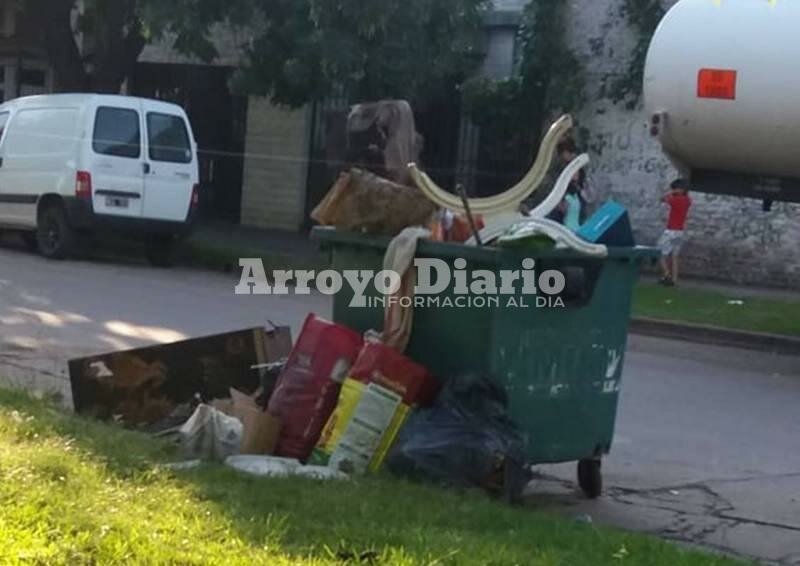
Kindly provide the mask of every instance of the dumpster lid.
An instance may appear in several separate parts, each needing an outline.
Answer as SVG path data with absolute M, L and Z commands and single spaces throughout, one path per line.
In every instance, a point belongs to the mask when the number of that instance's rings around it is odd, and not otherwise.
M 595 259 L 569 249 L 531 250 L 509 249 L 471 246 L 455 243 L 421 240 L 418 245 L 418 255 L 451 258 L 462 258 L 472 261 L 491 263 L 499 262 L 501 258 L 516 257 L 528 257 L 544 259 Z M 311 239 L 317 241 L 324 248 L 336 245 L 345 245 L 386 250 L 391 241 L 389 237 L 339 231 L 331 227 L 315 227 L 311 234 Z M 653 260 L 660 258 L 661 252 L 656 248 L 641 246 L 634 247 L 608 247 L 608 259 L 618 259 L 638 261 Z

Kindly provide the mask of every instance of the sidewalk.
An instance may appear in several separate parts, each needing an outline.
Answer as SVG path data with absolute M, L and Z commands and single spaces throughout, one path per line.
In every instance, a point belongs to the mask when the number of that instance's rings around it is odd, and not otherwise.
M 320 254 L 316 243 L 310 240 L 308 234 L 235 225 L 219 222 L 205 222 L 198 225 L 189 241 L 193 244 L 228 250 L 232 252 L 245 251 L 264 256 L 296 256 L 312 259 Z M 733 298 L 754 298 L 793 302 L 800 302 L 800 289 L 794 290 L 765 287 L 745 286 L 732 283 L 698 279 L 688 276 L 680 280 L 680 288 L 702 290 L 729 295 Z M 655 284 L 658 280 L 655 276 L 643 273 L 642 281 Z
M 316 244 L 308 239 L 308 235 L 304 233 L 295 233 L 279 230 L 240 226 L 221 222 L 202 222 L 197 225 L 189 241 L 193 244 L 234 251 L 239 250 L 253 252 L 258 252 L 262 255 L 303 256 L 315 256 L 318 252 Z

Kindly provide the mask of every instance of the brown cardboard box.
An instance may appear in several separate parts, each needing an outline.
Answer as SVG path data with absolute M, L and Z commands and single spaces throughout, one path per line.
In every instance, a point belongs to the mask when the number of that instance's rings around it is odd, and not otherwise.
M 280 421 L 256 405 L 255 398 L 231 388 L 231 401 L 233 413 L 243 424 L 243 435 L 240 447 L 240 454 L 268 455 L 274 452 L 280 431 Z

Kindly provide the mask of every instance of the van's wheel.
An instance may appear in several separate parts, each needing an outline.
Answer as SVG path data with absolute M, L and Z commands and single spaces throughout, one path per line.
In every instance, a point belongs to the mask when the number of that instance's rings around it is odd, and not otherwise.
M 145 245 L 145 252 L 148 260 L 154 267 L 171 267 L 174 265 L 175 245 L 175 239 L 171 236 L 151 236 L 147 238 Z
M 41 255 L 49 259 L 64 259 L 74 250 L 75 235 L 68 223 L 64 209 L 59 205 L 49 205 L 40 213 L 37 224 L 36 241 L 38 250 Z
M 602 494 L 603 486 L 601 467 L 601 459 L 588 459 L 579 461 L 577 468 L 578 483 L 585 496 L 590 499 L 597 499 Z

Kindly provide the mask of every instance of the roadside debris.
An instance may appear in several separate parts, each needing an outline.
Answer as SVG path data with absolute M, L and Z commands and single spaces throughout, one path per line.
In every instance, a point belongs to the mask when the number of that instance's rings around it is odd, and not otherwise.
M 534 165 L 522 181 L 501 195 L 476 200 L 447 194 L 409 160 L 415 159 L 417 136 L 407 102 L 356 106 L 349 120 L 352 147 L 361 156 L 349 165 L 311 216 L 321 224 L 338 228 L 321 230 L 349 270 L 359 261 L 382 268 L 399 276 L 399 284 L 383 307 L 366 307 L 355 317 L 337 294 L 334 311 L 348 326 L 309 314 L 294 346 L 288 328 L 252 329 L 188 341 L 72 360 L 70 374 L 77 412 L 118 421 L 161 436 L 178 432 L 183 453 L 192 461 L 171 465 L 177 470 L 210 460 L 256 476 L 342 479 L 387 470 L 398 475 L 452 486 L 482 489 L 510 501 L 518 501 L 531 475 L 526 456 L 537 454 L 542 462 L 579 461 L 578 481 L 587 497 L 598 497 L 602 488 L 600 457 L 610 449 L 627 326 L 625 306 L 630 297 L 613 295 L 612 288 L 629 294 L 640 262 L 656 256 L 652 250 L 631 250 L 633 239 L 624 207 L 609 202 L 578 231 L 544 218 L 562 199 L 568 183 L 589 161 L 584 154 L 568 165 L 550 195 L 526 217 L 518 205 L 541 185 L 557 142 L 572 122 L 565 116 L 548 133 Z M 519 264 L 537 260 L 539 252 L 554 282 L 561 281 L 561 288 L 537 297 L 567 308 L 564 319 L 523 310 L 516 300 L 526 298 L 511 285 L 510 302 L 486 317 L 478 305 L 455 317 L 451 303 L 432 317 L 430 311 L 417 313 L 424 332 L 414 335 L 417 269 L 416 256 L 467 264 L 490 280 L 511 266 L 520 280 Z M 570 343 L 569 332 L 593 337 Z M 612 257 L 608 263 L 609 246 L 624 247 Z M 613 299 L 613 311 L 595 304 Z M 511 415 L 527 429 L 519 430 Z M 337 231 L 357 233 L 338 237 Z
M 507 414 L 508 401 L 504 391 L 487 378 L 466 375 L 452 378 L 447 381 L 437 401 L 432 408 L 417 411 L 402 430 L 387 460 L 388 470 L 412 478 L 433 480 L 440 483 L 462 487 L 477 487 L 515 499 L 522 493 L 528 478 L 520 433 Z
M 275 478 L 282 478 L 292 476 L 303 477 L 318 480 L 344 480 L 349 479 L 348 475 L 330 468 L 310 465 L 304 466 L 298 460 L 285 458 L 265 456 L 231 456 L 224 461 L 226 465 L 241 472 L 257 476 Z
M 414 406 L 430 404 L 435 393 L 435 384 L 427 369 L 413 362 L 382 343 L 369 341 L 364 346 L 343 385 L 336 408 L 328 420 L 315 449 L 311 461 L 329 466 L 347 473 L 375 472 L 380 469 L 387 453 Z
M 341 386 L 357 357 L 362 344 L 361 335 L 347 328 L 324 320 L 314 315 L 309 315 L 277 383 L 275 390 L 269 401 L 268 412 L 282 421 L 282 430 L 275 450 L 276 455 L 306 461 L 318 440 L 320 434 L 336 404 Z
M 406 350 L 411 334 L 413 322 L 413 308 L 403 306 L 403 301 L 413 301 L 415 287 L 417 280 L 417 272 L 414 263 L 418 243 L 421 239 L 430 236 L 430 231 L 424 228 L 416 227 L 406 228 L 390 242 L 384 257 L 383 269 L 399 274 L 401 278 L 401 284 L 393 296 L 394 302 L 389 304 L 385 310 L 383 330 L 380 334 L 380 340 L 384 343 L 402 353 Z
M 197 395 L 203 403 L 227 397 L 230 387 L 251 394 L 262 384 L 261 371 L 251 371 L 252 366 L 272 362 L 278 362 L 287 356 L 291 348 L 291 336 L 289 328 L 275 328 L 268 331 L 262 327 L 166 344 L 75 359 L 69 362 L 70 379 L 76 413 L 101 419 L 116 419 L 129 426 L 151 425 L 170 416 L 177 407 L 186 403 L 197 405 Z
M 168 470 L 175 471 L 183 471 L 197 468 L 203 464 L 202 460 L 197 459 L 195 460 L 190 460 L 182 462 L 171 463 L 165 464 L 162 467 Z
M 322 225 L 335 227 L 340 230 L 394 236 L 406 227 L 419 225 L 427 226 L 435 219 L 437 207 L 430 201 L 415 187 L 398 184 L 361 169 L 353 168 L 349 172 L 343 173 L 323 200 L 312 212 L 311 217 Z
M 228 415 L 208 405 L 201 404 L 192 416 L 180 429 L 181 441 L 181 452 L 188 458 L 192 458 L 211 461 L 224 461 L 227 457 L 238 453 L 242 435 L 243 424 L 236 418 Z
M 287 477 L 295 470 L 302 465 L 297 459 L 262 456 L 230 456 L 225 461 L 226 465 L 243 472 L 255 475 L 270 477 Z
M 281 424 L 279 420 L 267 412 L 258 404 L 258 400 L 261 396 L 261 390 L 257 391 L 253 396 L 248 396 L 234 389 L 230 389 L 230 399 L 216 400 L 212 403 L 214 407 L 228 415 L 237 419 L 242 423 L 242 431 L 238 454 L 272 454 L 275 449 L 281 429 Z

